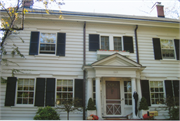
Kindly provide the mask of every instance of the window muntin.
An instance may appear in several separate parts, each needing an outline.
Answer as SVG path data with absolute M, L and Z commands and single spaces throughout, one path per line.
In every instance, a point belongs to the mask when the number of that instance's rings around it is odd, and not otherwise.
M 109 36 L 101 36 L 101 49 L 104 50 L 109 50 Z
M 62 103 L 61 99 L 62 100 L 63 99 L 72 101 L 73 97 L 73 80 L 64 80 L 58 79 L 57 82 L 56 97 L 56 101 L 58 105 L 61 105 Z
M 34 100 L 34 79 L 18 79 L 17 94 L 17 104 L 33 104 Z
M 173 41 L 172 40 L 162 39 L 161 40 L 161 44 L 162 58 L 165 59 L 175 59 L 174 46 Z
M 40 42 L 40 54 L 55 54 L 55 47 L 56 49 L 55 45 L 56 46 L 55 42 L 56 44 L 56 34 L 54 33 L 41 33 Z
M 150 81 L 150 93 L 151 97 L 150 95 L 151 99 L 151 104 L 164 104 L 164 92 L 163 85 L 163 81 Z
M 114 50 L 122 51 L 122 46 L 121 37 L 113 37 L 114 43 Z
M 124 93 L 125 97 L 124 95 L 125 99 L 125 105 L 132 105 L 132 92 L 131 85 L 131 81 L 124 81 Z

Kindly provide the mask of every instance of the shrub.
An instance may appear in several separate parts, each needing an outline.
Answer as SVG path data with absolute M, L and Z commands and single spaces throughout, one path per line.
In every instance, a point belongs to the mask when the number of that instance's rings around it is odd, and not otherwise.
M 142 97 L 140 102 L 139 109 L 140 110 L 148 110 L 149 108 L 147 104 L 146 99 L 143 97 Z
M 59 116 L 55 110 L 55 109 L 52 108 L 48 106 L 44 108 L 39 108 L 37 112 L 36 113 L 35 118 L 34 116 L 34 120 L 59 120 L 60 119 Z
M 88 103 L 87 109 L 85 110 L 96 110 L 96 108 L 92 99 L 93 98 L 89 98 Z

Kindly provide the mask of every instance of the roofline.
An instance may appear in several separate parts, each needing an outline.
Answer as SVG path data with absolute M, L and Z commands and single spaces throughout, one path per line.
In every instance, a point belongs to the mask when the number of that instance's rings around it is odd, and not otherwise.
M 146 21 L 162 22 L 169 23 L 180 23 L 180 20 L 178 19 L 163 18 L 155 17 L 139 16 L 126 15 L 118 14 L 112 14 L 98 13 L 82 12 L 66 11 L 61 11 L 61 14 L 59 10 L 49 10 L 49 13 L 53 15 L 65 15 L 69 16 L 67 15 L 71 16 L 69 15 L 76 16 L 92 17 L 107 18 L 123 19 L 131 20 Z M 28 13 L 32 14 L 30 13 L 35 14 L 47 14 L 45 10 L 46 9 L 27 9 L 33 11 Z M 0 10 L 2 12 L 6 10 Z M 22 10 L 18 11 L 21 12 L 21 11 Z

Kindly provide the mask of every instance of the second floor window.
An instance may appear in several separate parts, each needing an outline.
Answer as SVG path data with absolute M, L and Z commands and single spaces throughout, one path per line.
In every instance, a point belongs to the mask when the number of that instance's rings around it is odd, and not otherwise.
M 40 38 L 40 53 L 43 54 L 55 54 L 56 42 L 56 34 L 54 33 L 41 33 Z
M 115 37 L 113 38 L 114 42 L 114 50 L 122 51 L 122 48 L 121 37 Z
M 161 45 L 162 57 L 164 59 L 175 59 L 174 45 L 172 40 L 161 39 L 160 43 L 161 41 Z
M 109 37 L 107 36 L 101 36 L 101 49 L 105 50 L 109 50 Z

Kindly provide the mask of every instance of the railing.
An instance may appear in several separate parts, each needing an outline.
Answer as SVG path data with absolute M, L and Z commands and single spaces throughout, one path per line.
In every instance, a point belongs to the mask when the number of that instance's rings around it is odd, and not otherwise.
M 109 115 L 121 115 L 121 102 L 120 104 L 121 100 L 119 99 L 106 99 L 106 114 Z

